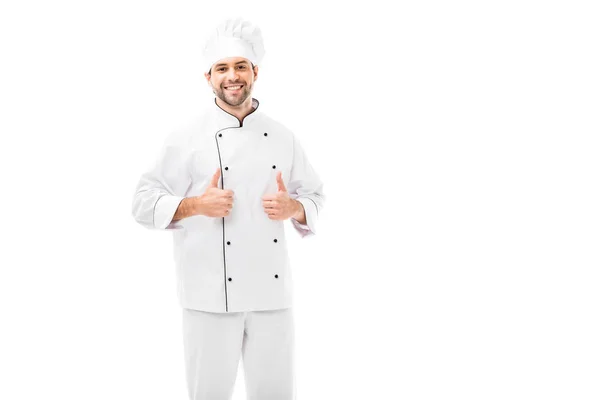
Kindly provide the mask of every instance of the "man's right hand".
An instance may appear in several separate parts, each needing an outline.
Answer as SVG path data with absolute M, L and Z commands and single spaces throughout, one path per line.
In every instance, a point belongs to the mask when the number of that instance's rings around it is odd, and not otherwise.
M 220 189 L 218 183 L 221 173 L 220 167 L 216 172 L 213 176 L 211 181 L 203 194 L 199 198 L 198 200 L 202 215 L 213 217 L 224 217 L 229 215 L 233 205 L 233 191 Z

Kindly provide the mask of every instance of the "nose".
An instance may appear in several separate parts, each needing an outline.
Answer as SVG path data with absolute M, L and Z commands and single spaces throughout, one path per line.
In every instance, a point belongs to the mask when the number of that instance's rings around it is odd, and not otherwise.
M 237 69 L 235 68 L 229 68 L 227 73 L 227 77 L 230 81 L 234 82 L 237 81 L 238 73 Z

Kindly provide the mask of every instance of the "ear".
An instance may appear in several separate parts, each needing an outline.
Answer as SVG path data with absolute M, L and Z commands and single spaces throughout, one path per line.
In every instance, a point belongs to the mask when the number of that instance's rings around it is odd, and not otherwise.
M 208 81 L 206 82 L 210 84 L 210 80 L 211 76 L 207 73 L 204 73 L 205 79 Z
M 256 81 L 258 76 L 258 67 L 256 64 L 254 67 L 254 81 Z

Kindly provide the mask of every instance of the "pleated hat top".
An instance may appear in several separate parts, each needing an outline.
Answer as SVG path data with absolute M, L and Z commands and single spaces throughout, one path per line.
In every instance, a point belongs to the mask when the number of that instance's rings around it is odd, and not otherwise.
M 218 25 L 211 33 L 206 41 L 202 50 L 203 67 L 205 72 L 209 72 L 214 64 L 221 59 L 232 57 L 242 57 L 247 59 L 255 65 L 259 65 L 265 54 L 264 44 L 260 28 L 249 21 L 239 18 L 227 20 Z

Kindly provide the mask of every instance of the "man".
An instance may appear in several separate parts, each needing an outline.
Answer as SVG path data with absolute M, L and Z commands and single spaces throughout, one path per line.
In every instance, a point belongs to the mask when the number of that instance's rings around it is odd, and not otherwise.
M 293 133 L 280 123 L 267 116 L 251 94 L 264 51 L 261 31 L 246 20 L 227 20 L 214 31 L 203 50 L 206 80 L 216 96 L 213 103 L 196 118 L 168 137 L 154 166 L 142 175 L 134 194 L 132 212 L 136 221 L 147 228 L 171 231 L 173 235 L 179 300 L 182 307 L 185 364 L 190 400 L 230 400 L 241 355 L 243 362 L 248 400 L 286 400 L 295 398 L 294 365 L 294 323 L 292 311 L 292 278 L 283 221 L 289 220 L 302 238 L 314 235 L 318 216 L 324 204 L 323 184 L 311 166 L 301 145 Z

